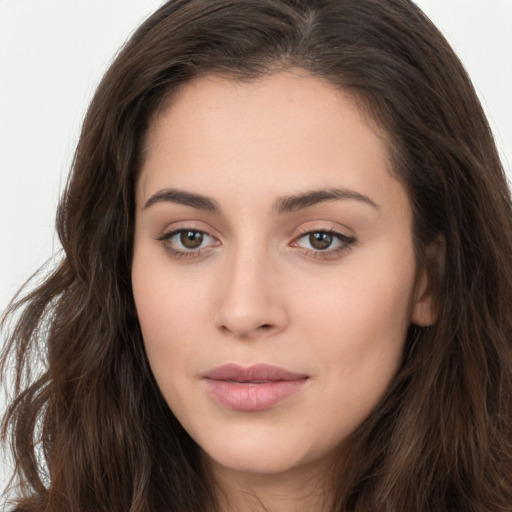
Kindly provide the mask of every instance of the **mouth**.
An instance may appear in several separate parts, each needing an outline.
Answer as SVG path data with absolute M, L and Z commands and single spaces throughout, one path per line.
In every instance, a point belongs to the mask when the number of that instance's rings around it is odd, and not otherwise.
M 258 411 L 267 409 L 286 399 L 297 392 L 310 380 L 308 375 L 296 373 L 276 366 L 261 364 L 245 367 L 234 364 L 228 364 L 212 369 L 201 377 L 211 397 L 222 406 L 239 411 Z

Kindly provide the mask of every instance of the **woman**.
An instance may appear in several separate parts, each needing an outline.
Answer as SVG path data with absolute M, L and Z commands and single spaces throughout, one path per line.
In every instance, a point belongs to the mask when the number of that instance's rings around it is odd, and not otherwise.
M 24 310 L 11 332 L 3 363 L 17 362 L 16 396 L 4 420 L 4 433 L 10 436 L 21 486 L 15 510 L 138 511 L 313 510 L 324 511 L 493 511 L 512 510 L 511 393 L 512 214 L 506 181 L 487 122 L 464 69 L 440 34 L 413 4 L 404 0 L 321 1 L 317 0 L 174 0 L 164 5 L 134 34 L 105 75 L 86 116 L 70 180 L 59 210 L 58 228 L 65 255 L 59 267 L 40 287 L 11 308 Z M 44 355 L 45 371 L 33 381 L 29 372 L 37 349 Z

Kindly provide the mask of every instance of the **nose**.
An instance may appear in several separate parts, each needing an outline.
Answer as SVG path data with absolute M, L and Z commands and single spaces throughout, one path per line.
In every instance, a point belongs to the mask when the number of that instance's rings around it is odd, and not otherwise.
M 234 255 L 231 261 L 227 261 L 225 270 L 219 277 L 220 284 L 219 289 L 221 294 L 215 320 L 216 326 L 226 334 L 241 339 L 253 339 L 263 336 L 271 336 L 284 330 L 289 320 L 286 305 L 286 298 L 278 270 L 271 260 L 260 254 Z

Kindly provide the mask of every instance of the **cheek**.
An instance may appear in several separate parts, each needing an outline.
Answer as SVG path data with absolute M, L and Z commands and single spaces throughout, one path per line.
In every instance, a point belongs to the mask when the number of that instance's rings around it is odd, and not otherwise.
M 310 294 L 302 296 L 297 307 L 300 311 L 299 320 L 303 343 L 310 343 L 306 349 L 322 366 L 321 374 L 327 376 L 326 389 L 333 392 L 332 400 L 336 400 L 335 393 L 341 393 L 345 404 L 351 403 L 355 410 L 360 409 L 361 419 L 373 408 L 384 393 L 400 365 L 411 314 L 411 299 L 414 288 L 415 265 L 412 251 L 405 251 L 399 255 L 382 253 L 370 264 L 369 260 L 358 259 L 358 264 L 345 266 L 336 286 L 324 283 L 323 287 L 314 288 L 311 282 Z
M 191 286 L 180 286 L 178 291 L 174 282 L 168 276 L 162 275 L 153 267 L 146 265 L 138 266 L 135 258 L 132 274 L 133 290 L 138 317 L 143 337 L 146 354 L 154 377 L 169 407 L 183 421 L 187 416 L 188 404 L 195 403 L 195 398 L 191 396 L 187 382 L 194 377 L 194 362 L 197 355 L 200 337 L 200 329 L 199 321 L 204 315 L 200 309 L 205 307 L 203 297 Z
M 153 264 L 146 264 L 152 259 L 144 259 L 144 254 L 135 252 L 132 270 L 132 282 L 134 299 L 148 357 L 154 371 L 160 361 L 167 365 L 179 357 L 185 358 L 187 350 L 191 348 L 199 327 L 199 319 L 203 318 L 205 308 L 204 291 L 198 290 L 191 286 L 181 285 L 178 292 L 175 280 L 169 278 L 165 265 Z
M 360 256 L 342 266 L 338 275 L 321 280 L 311 280 L 305 288 L 307 293 L 296 294 L 296 308 L 302 312 L 298 316 L 313 329 L 319 329 L 341 339 L 352 339 L 362 345 L 366 341 L 398 337 L 406 331 L 410 322 L 412 298 L 415 278 L 415 263 L 411 250 L 396 254 L 376 253 L 366 257 Z

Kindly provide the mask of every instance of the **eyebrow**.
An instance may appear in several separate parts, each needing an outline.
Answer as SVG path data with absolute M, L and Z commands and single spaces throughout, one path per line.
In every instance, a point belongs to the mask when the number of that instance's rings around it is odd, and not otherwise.
M 206 211 L 217 213 L 220 213 L 220 207 L 216 201 L 206 196 L 181 190 L 177 189 L 163 189 L 151 196 L 145 204 L 143 208 L 147 208 L 155 204 L 163 202 L 172 202 L 178 204 L 189 206 L 196 209 Z
M 330 188 L 310 191 L 294 195 L 282 196 L 278 198 L 274 204 L 274 209 L 277 213 L 282 214 L 299 210 L 327 201 L 336 200 L 356 200 L 369 205 L 380 211 L 380 207 L 368 197 L 355 191 L 344 188 Z M 221 213 L 220 207 L 214 199 L 206 196 L 177 189 L 170 188 L 160 190 L 150 197 L 145 204 L 143 208 L 147 208 L 157 203 L 168 202 L 185 205 L 200 210 L 216 213 Z
M 295 195 L 285 196 L 279 197 L 274 205 L 274 209 L 280 214 L 295 211 L 315 205 L 326 201 L 337 200 L 356 200 L 362 202 L 371 206 L 377 210 L 381 208 L 372 200 L 368 197 L 355 191 L 344 188 L 329 188 L 325 189 L 315 190 Z

